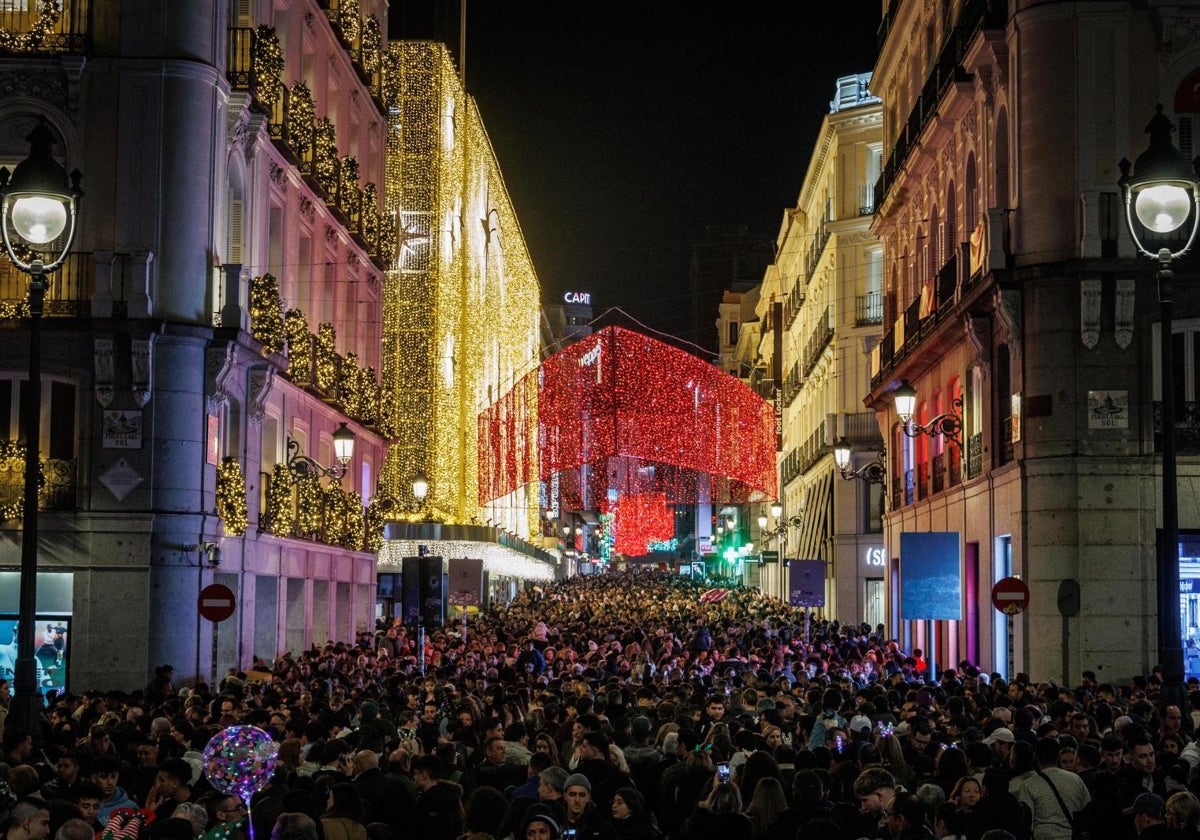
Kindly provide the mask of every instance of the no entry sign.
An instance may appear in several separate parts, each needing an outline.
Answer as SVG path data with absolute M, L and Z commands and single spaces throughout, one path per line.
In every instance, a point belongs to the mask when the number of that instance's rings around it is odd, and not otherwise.
M 212 584 L 201 589 L 198 604 L 199 612 L 202 617 L 213 622 L 220 622 L 226 620 L 234 613 L 236 606 L 236 599 L 232 590 L 222 584 Z
M 1030 590 L 1023 580 L 1015 577 L 1007 577 L 995 583 L 991 592 L 991 599 L 994 606 L 999 611 L 1008 615 L 1014 615 L 1020 613 L 1028 606 L 1030 595 Z

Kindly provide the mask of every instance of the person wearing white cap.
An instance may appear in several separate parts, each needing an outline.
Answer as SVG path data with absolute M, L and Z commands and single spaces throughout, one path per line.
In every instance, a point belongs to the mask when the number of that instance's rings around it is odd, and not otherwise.
M 997 727 L 988 736 L 984 738 L 983 743 L 991 748 L 996 763 L 1000 766 L 1007 766 L 1010 754 L 1012 750 L 1015 738 L 1011 730 L 1006 727 Z

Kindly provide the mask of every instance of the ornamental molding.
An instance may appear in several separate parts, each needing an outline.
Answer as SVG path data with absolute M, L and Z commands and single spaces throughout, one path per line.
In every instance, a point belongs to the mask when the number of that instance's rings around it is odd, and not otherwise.
M 1100 323 L 1102 299 L 1102 282 L 1100 278 L 1086 278 L 1080 280 L 1081 340 L 1085 347 L 1090 350 L 1098 344 L 1100 336 Z
M 249 420 L 256 425 L 260 425 L 265 415 L 268 400 L 274 388 L 276 369 L 271 365 L 255 365 L 249 370 L 247 386 L 247 407 Z
M 234 347 L 232 343 L 210 347 L 206 351 L 205 397 L 207 413 L 217 415 L 228 399 L 227 389 L 235 368 Z
M 1117 278 L 1116 285 L 1114 324 L 1115 329 L 1114 336 L 1117 345 L 1123 350 L 1128 349 L 1132 342 L 1135 319 L 1134 312 L 1137 282 L 1131 278 Z
M 131 339 L 131 355 L 130 359 L 131 375 L 131 388 L 135 403 L 142 408 L 150 401 L 152 393 L 153 359 L 153 350 L 156 334 L 151 334 L 147 339 Z
M 1193 15 L 1185 15 L 1163 11 L 1160 15 L 1160 48 L 1164 54 L 1168 55 L 1178 52 L 1185 52 L 1200 39 L 1200 18 Z
M 1006 339 L 1013 359 L 1018 359 L 1023 341 L 1023 320 L 1022 297 L 1020 290 L 1006 290 L 996 287 L 994 291 L 993 300 L 994 311 L 1002 336 Z
M 982 375 L 986 378 L 990 371 L 990 354 L 989 350 L 991 321 L 987 316 L 966 312 L 963 316 L 964 335 L 974 354 L 973 366 L 980 370 Z
M 104 407 L 110 407 L 114 393 L 114 343 L 112 339 L 94 339 L 94 390 L 97 401 Z

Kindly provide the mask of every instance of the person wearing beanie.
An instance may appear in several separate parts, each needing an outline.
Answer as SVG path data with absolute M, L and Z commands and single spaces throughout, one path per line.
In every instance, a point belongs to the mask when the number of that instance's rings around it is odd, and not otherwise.
M 566 824 L 560 827 L 575 830 L 575 840 L 616 840 L 615 831 L 609 822 L 604 819 L 592 798 L 592 785 L 587 776 L 580 773 L 573 773 L 564 782 L 564 796 L 566 812 Z

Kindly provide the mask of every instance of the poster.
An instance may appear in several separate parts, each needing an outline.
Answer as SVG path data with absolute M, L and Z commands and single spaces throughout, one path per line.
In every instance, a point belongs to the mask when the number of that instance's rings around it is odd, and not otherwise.
M 789 604 L 794 607 L 825 607 L 825 564 L 822 560 L 791 559 L 789 563 Z
M 70 618 L 61 616 L 39 616 L 36 621 L 34 643 L 34 654 L 38 664 L 38 682 L 43 694 L 47 695 L 65 690 L 69 659 Z M 18 657 L 17 634 L 18 622 L 16 616 L 10 614 L 0 616 L 0 676 L 12 681 L 16 661 Z
M 904 620 L 960 620 L 962 616 L 961 537 L 960 532 L 903 532 L 900 536 L 901 615 Z

